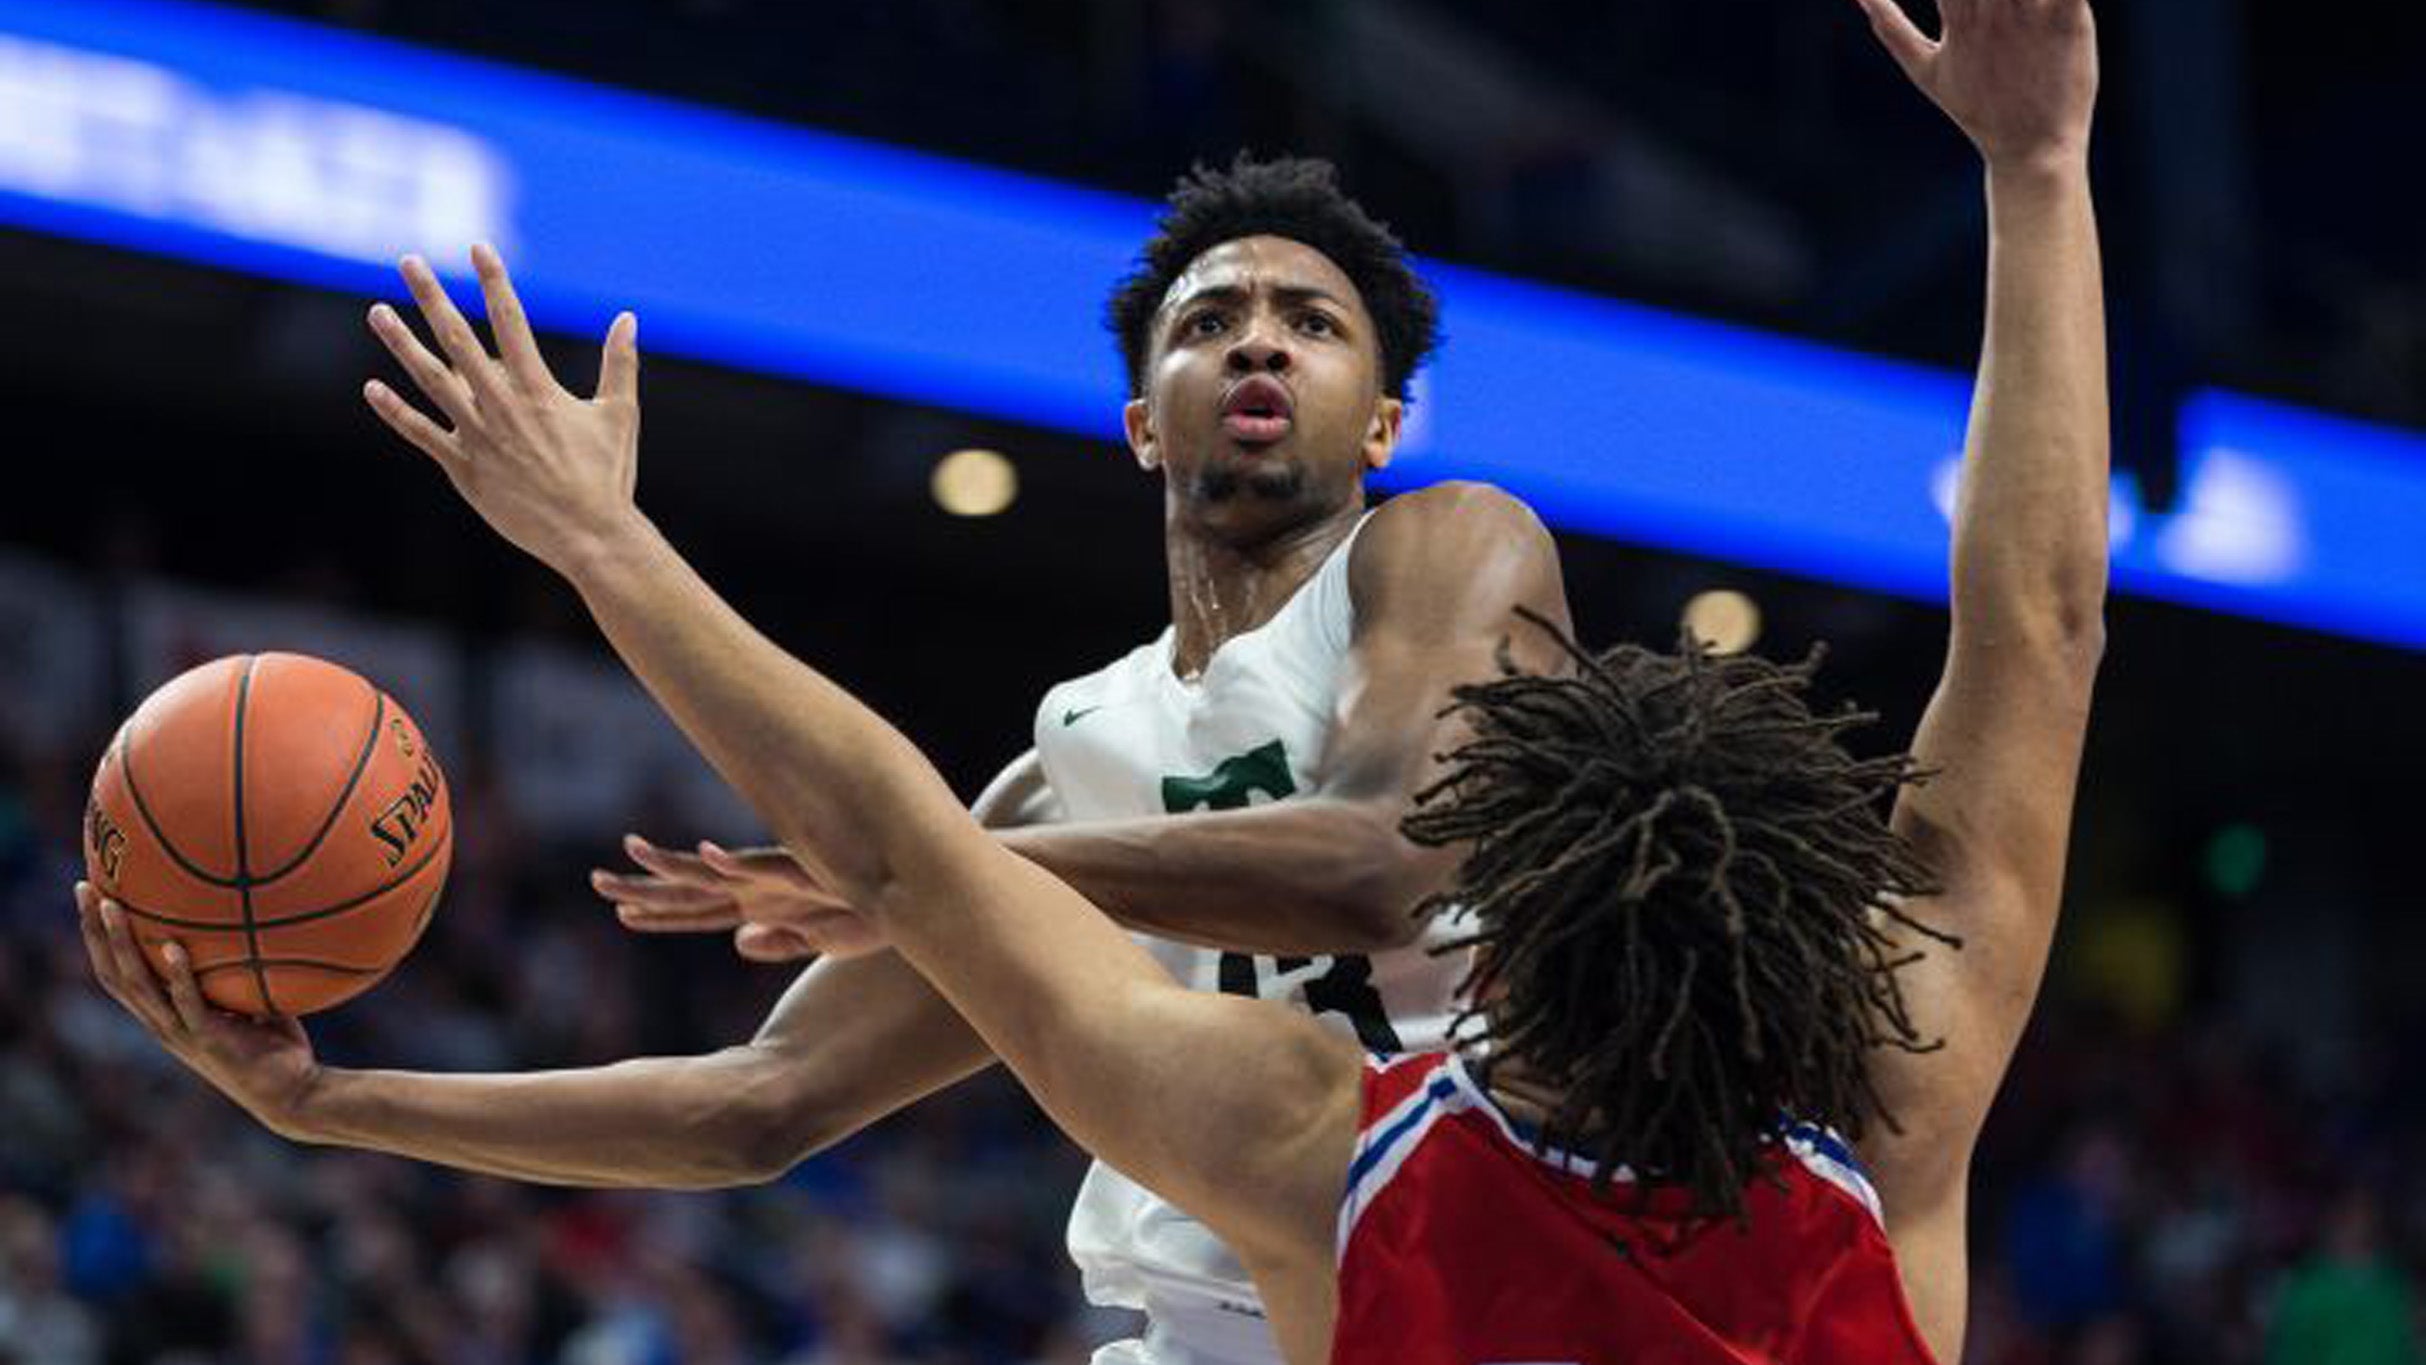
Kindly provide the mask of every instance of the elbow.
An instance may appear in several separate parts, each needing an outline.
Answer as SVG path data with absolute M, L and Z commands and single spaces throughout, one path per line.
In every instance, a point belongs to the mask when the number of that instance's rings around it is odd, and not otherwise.
M 2027 656 L 2086 679 L 2094 677 L 2106 647 L 2106 577 L 2102 558 L 2092 570 L 2026 577 L 2013 574 L 1956 574 L 1953 607 L 1957 628 L 2003 650 L 2020 650 Z
M 2093 667 L 2103 654 L 2106 636 L 2105 610 L 2108 593 L 2108 570 L 2105 556 L 2101 554 L 2070 573 L 2058 575 L 2048 586 L 2044 600 L 2049 603 L 2050 632 L 2055 645 L 2065 653 L 2085 660 Z
M 2102 661 L 2106 645 L 2104 581 L 2102 575 L 2093 586 L 2054 595 L 2039 634 L 2043 650 L 2049 657 L 2086 681 L 2093 679 Z

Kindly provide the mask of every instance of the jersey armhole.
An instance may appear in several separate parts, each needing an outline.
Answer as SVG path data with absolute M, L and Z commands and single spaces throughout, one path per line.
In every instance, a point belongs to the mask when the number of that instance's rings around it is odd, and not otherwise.
M 1344 655 L 1353 644 L 1355 616 L 1350 567 L 1359 537 L 1375 514 L 1369 508 L 1320 569 L 1315 583 L 1318 624 L 1326 645 Z
M 1455 1104 L 1457 1088 L 1446 1064 L 1446 1053 L 1419 1053 L 1390 1056 L 1368 1052 L 1360 1080 L 1360 1127 L 1346 1173 L 1336 1224 L 1335 1264 L 1343 1265 L 1355 1227 L 1424 1138 L 1430 1127 Z M 1399 1087 L 1407 1078 L 1416 1081 L 1401 1093 Z

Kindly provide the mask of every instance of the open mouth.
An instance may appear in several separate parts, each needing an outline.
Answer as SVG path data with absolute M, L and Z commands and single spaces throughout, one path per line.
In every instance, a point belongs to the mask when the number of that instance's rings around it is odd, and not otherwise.
M 1267 375 L 1257 375 L 1241 381 L 1227 395 L 1221 409 L 1221 423 L 1226 434 L 1243 443 L 1268 444 L 1287 435 L 1293 424 L 1293 402 L 1285 384 Z

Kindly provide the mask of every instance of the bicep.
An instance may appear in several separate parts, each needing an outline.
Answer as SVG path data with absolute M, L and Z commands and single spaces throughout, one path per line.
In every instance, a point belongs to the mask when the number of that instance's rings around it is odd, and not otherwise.
M 1902 907 L 1914 920 L 1961 940 L 1959 949 L 1940 944 L 1898 924 L 1886 927 L 1918 960 L 1897 976 L 1913 1025 L 1932 1050 L 1878 1049 L 1871 1072 L 1883 1106 L 1904 1130 L 1876 1138 L 1872 1154 L 1888 1174 L 1908 1173 L 1907 1185 L 1959 1182 L 1971 1147 L 2032 1009 L 2056 924 L 2095 658 L 2050 645 L 1956 641 L 1945 676 L 1917 731 L 1912 752 L 1929 779 L 1901 795 L 1891 820 L 1940 882 L 1941 892 Z

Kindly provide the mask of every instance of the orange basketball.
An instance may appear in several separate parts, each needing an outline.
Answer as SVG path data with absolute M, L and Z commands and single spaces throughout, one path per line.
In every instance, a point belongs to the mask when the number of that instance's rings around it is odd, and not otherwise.
M 379 981 L 420 938 L 450 866 L 452 823 L 446 784 L 421 732 L 396 702 L 355 673 L 318 659 L 280 652 L 217 659 L 180 675 L 146 698 L 115 736 L 96 773 L 85 823 L 85 854 L 90 882 L 124 908 L 136 937 L 157 965 L 169 940 L 181 942 L 206 997 L 222 1008 L 254 1015 L 309 1013 L 346 1001 Z

